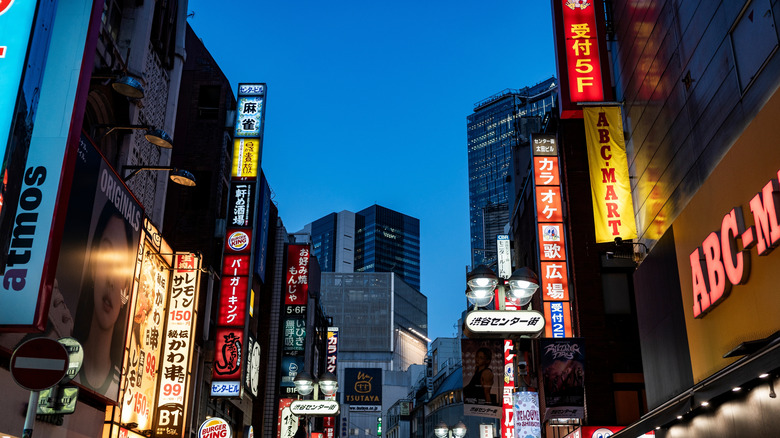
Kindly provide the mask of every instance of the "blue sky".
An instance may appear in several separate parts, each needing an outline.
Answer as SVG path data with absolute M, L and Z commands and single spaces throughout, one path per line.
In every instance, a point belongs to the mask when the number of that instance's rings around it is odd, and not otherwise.
M 422 292 L 428 297 L 429 337 L 454 336 L 457 319 L 465 308 L 465 272 L 469 263 L 468 190 L 466 139 L 466 117 L 472 112 L 474 103 L 507 88 L 523 88 L 553 76 L 555 67 L 549 2 L 521 0 L 446 1 L 436 0 L 355 1 L 351 0 L 220 1 L 189 0 L 190 23 L 231 82 L 235 93 L 238 82 L 265 82 L 269 86 L 262 162 L 283 221 L 289 232 L 300 230 L 305 224 L 334 211 L 358 211 L 375 203 L 420 219 Z

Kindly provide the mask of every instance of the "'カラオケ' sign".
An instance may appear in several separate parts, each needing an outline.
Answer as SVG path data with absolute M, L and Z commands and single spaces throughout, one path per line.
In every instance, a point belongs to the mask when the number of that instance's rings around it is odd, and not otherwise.
M 720 230 L 711 232 L 689 256 L 691 268 L 693 301 L 693 317 L 698 318 L 702 317 L 729 296 L 732 285 L 744 284 L 748 280 L 750 269 L 750 249 L 755 247 L 759 256 L 768 255 L 780 242 L 780 223 L 777 218 L 780 207 L 780 171 L 777 178 L 771 179 L 749 202 L 754 224 L 749 227 L 745 227 L 743 211 L 741 207 L 736 207 L 723 216 Z

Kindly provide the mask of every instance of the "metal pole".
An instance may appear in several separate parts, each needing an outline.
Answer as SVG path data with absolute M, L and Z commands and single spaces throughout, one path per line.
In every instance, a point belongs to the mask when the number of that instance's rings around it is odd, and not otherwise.
M 31 438 L 33 434 L 34 423 L 37 410 L 37 406 L 39 395 L 39 391 L 31 391 L 30 394 L 27 410 L 22 437 L 23 438 Z

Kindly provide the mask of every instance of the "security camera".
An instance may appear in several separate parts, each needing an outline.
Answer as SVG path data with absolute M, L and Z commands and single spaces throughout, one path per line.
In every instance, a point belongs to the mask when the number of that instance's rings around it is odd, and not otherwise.
M 517 364 L 517 368 L 518 374 L 522 374 L 523 375 L 527 373 L 527 363 L 524 361 L 519 361 Z

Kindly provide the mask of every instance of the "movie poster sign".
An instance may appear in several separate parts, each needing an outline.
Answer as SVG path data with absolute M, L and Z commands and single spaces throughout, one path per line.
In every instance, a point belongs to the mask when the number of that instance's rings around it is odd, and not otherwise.
M 359 412 L 381 412 L 382 404 L 382 368 L 344 368 L 344 375 L 345 386 L 344 393 L 344 402 L 350 406 L 349 410 Z
M 159 382 L 157 406 L 155 417 L 155 436 L 162 438 L 182 438 L 185 430 L 185 412 L 187 412 L 187 394 L 191 377 L 191 363 L 194 331 L 198 299 L 200 259 L 196 254 L 182 253 L 175 256 L 173 275 L 171 282 L 169 307 L 166 317 L 165 337 L 161 359 L 162 364 Z
M 83 346 L 85 357 L 82 369 L 74 380 L 81 388 L 113 403 L 119 400 L 119 383 L 122 367 L 122 358 L 129 318 L 135 261 L 141 235 L 142 208 L 135 200 L 120 179 L 86 137 L 82 137 L 78 150 L 72 187 L 77 196 L 72 196 L 66 214 L 63 233 L 45 329 L 45 335 L 54 339 L 73 337 Z M 0 336 L 0 345 L 12 351 L 26 336 L 22 333 L 5 333 Z M 12 302 L 0 300 L 3 304 L 0 309 L 15 311 Z M 102 332 L 108 332 L 111 336 L 98 336 Z
M 156 406 L 158 383 L 163 364 L 162 351 L 166 338 L 164 329 L 168 311 L 169 281 L 171 271 L 170 264 L 173 261 L 160 253 L 170 254 L 171 250 L 167 246 L 162 252 L 160 244 L 164 244 L 159 233 L 149 220 L 145 220 L 145 227 L 147 234 L 141 251 L 138 255 L 136 272 L 138 273 L 134 285 L 134 304 L 131 323 L 128 332 L 124 366 L 123 370 L 124 382 L 121 406 L 121 423 L 136 423 L 138 431 L 152 429 L 154 410 Z
M 482 416 L 502 419 L 503 405 L 503 396 L 504 356 L 503 340 L 495 339 L 484 340 L 470 339 L 461 339 L 461 344 L 463 371 L 463 381 L 464 415 Z
M 583 418 L 584 412 L 584 377 L 585 351 L 584 338 L 568 338 L 566 339 L 540 339 L 540 346 L 546 410 L 545 419 L 560 418 Z

